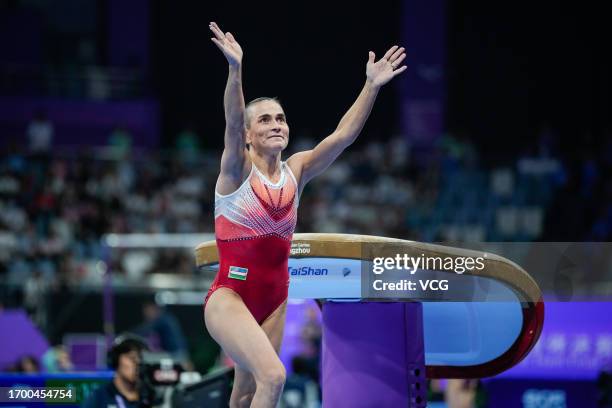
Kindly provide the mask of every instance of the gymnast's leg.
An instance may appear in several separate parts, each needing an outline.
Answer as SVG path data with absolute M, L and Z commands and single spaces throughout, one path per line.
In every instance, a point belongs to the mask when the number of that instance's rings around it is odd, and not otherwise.
M 240 296 L 230 289 L 222 287 L 213 292 L 208 300 L 205 310 L 205 321 L 207 329 L 211 335 L 236 364 L 237 368 L 234 388 L 230 402 L 230 407 L 238 407 L 248 403 L 252 396 L 251 406 L 258 408 L 274 408 L 279 400 L 284 384 L 286 376 L 285 368 L 279 358 L 277 352 L 263 326 L 269 330 L 271 337 L 279 347 L 284 323 L 285 306 L 281 305 L 260 327 L 244 304 Z
M 234 386 L 232 392 L 232 398 L 230 401 L 230 407 L 250 407 L 253 398 L 256 390 L 256 383 L 253 375 L 249 372 L 237 366 L 235 367 Z M 262 323 L 261 327 L 266 334 L 277 354 L 280 355 L 280 351 L 286 315 L 286 300 Z

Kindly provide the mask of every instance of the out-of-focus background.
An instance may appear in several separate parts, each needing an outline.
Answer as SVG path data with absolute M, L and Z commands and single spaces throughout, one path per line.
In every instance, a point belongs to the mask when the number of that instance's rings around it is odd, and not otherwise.
M 419 3 L 397 0 L 368 5 L 315 1 L 303 3 L 271 2 L 185 2 L 97 0 L 9 0 L 0 2 L 0 345 L 0 370 L 8 372 L 58 372 L 104 370 L 108 336 L 126 331 L 142 333 L 156 350 L 171 353 L 202 374 L 230 364 L 203 327 L 202 299 L 214 276 L 195 268 L 193 244 L 213 237 L 213 202 L 224 128 L 223 93 L 227 71 L 225 59 L 210 41 L 209 20 L 232 32 L 244 49 L 244 84 L 246 100 L 261 96 L 278 96 L 287 112 L 291 141 L 285 156 L 310 148 L 333 130 L 364 84 L 367 51 L 374 50 L 379 58 L 393 43 L 406 46 L 408 71 L 384 88 L 358 141 L 326 172 L 307 186 L 300 202 L 298 232 L 330 232 L 378 235 L 428 242 L 533 241 L 609 241 L 612 237 L 612 75 L 609 47 L 611 29 L 602 10 L 586 4 L 561 5 L 501 3 L 469 4 L 440 0 Z M 601 400 L 596 381 L 612 358 L 612 328 L 597 324 L 589 333 L 560 318 L 545 328 L 529 370 L 479 384 L 474 406 L 500 407 L 513 394 L 524 407 L 536 407 L 539 401 L 557 401 L 555 407 L 570 406 L 575 394 L 588 393 Z M 293 378 L 318 387 L 319 317 L 315 303 L 293 301 L 290 305 L 283 358 Z M 590 304 L 547 305 L 552 317 L 556 307 L 566 307 L 577 316 L 594 313 Z M 129 247 L 113 248 L 120 234 L 158 234 L 136 236 Z M 446 383 L 431 383 L 431 402 L 442 401 Z M 578 378 L 572 371 L 588 360 L 587 374 Z M 605 302 L 596 308 L 605 320 L 612 308 Z

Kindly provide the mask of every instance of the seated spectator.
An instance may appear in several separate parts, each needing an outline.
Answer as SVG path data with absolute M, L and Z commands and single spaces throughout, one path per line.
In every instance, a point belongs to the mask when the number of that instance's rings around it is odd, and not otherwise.
M 16 364 L 13 371 L 18 373 L 31 374 L 35 374 L 40 372 L 40 366 L 38 360 L 34 356 L 28 355 L 20 358 Z
M 45 371 L 49 373 L 54 373 L 69 372 L 73 370 L 74 366 L 66 349 L 63 345 L 58 345 L 51 348 L 43 355 L 42 360 Z

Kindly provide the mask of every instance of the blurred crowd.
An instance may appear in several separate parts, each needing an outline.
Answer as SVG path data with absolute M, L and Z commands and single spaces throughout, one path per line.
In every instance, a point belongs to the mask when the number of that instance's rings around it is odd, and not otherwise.
M 612 236 L 612 143 L 597 151 L 581 152 L 570 159 L 556 154 L 555 139 L 549 130 L 539 137 L 527 153 L 511 159 L 483 157 L 469 140 L 446 135 L 429 151 L 420 151 L 402 137 L 362 143 L 349 149 L 334 165 L 307 186 L 301 198 L 297 232 L 335 232 L 377 235 L 431 242 L 566 240 L 606 241 Z M 177 136 L 175 148 L 169 151 L 145 152 L 131 147 L 129 131 L 118 128 L 110 135 L 108 146 L 96 149 L 52 150 L 52 125 L 39 113 L 27 128 L 27 145 L 17 143 L 7 144 L 0 158 L 0 283 L 23 288 L 23 304 L 30 309 L 45 290 L 101 283 L 101 273 L 97 261 L 104 258 L 101 236 L 110 233 L 213 233 L 214 186 L 221 152 L 199 150 L 197 133 L 188 128 Z M 138 280 L 146 273 L 162 272 L 189 276 L 194 273 L 192 254 L 188 251 L 162 251 L 151 257 L 130 257 L 129 251 L 113 251 L 110 268 L 129 279 Z M 315 141 L 300 137 L 289 146 L 295 151 L 312 147 Z
M 90 152 L 75 151 L 56 154 L 27 152 L 10 146 L 2 156 L 0 167 L 0 274 L 2 282 L 21 286 L 31 278 L 55 285 L 75 285 L 99 278 L 95 265 L 97 260 L 103 259 L 101 239 L 104 234 L 139 232 L 191 233 L 211 230 L 213 202 L 208 191 L 214 180 L 213 170 L 206 160 L 186 163 L 172 158 L 161 158 L 151 154 L 129 158 L 112 147 Z M 181 254 L 161 252 L 160 257 L 148 270 L 190 274 L 193 268 L 193 260 Z M 126 267 L 119 259 L 115 269 L 125 272 Z M 42 289 L 36 285 L 32 283 L 32 293 Z

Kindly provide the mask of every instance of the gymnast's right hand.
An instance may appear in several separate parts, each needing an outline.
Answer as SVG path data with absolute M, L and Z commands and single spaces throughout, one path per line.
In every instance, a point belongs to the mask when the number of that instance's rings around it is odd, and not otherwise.
M 229 65 L 233 67 L 239 67 L 241 64 L 243 53 L 242 49 L 230 32 L 224 33 L 215 22 L 210 22 L 209 27 L 215 37 L 211 39 L 223 53 L 228 61 Z

